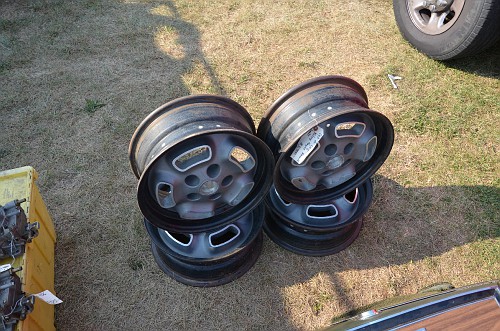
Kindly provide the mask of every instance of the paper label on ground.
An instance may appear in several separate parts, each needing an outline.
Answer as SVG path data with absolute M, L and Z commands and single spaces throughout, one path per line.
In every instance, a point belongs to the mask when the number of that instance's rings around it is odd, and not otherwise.
M 46 290 L 37 294 L 34 294 L 34 296 L 44 301 L 49 304 L 54 305 L 62 303 L 63 301 L 58 298 L 52 293 L 48 290 Z
M 3 264 L 5 265 L 0 265 L 0 272 L 3 272 L 12 268 L 11 264 Z
M 301 137 L 295 149 L 291 155 L 292 159 L 299 164 L 302 164 L 306 160 L 309 155 L 314 149 L 316 145 L 324 135 L 324 131 L 323 128 L 316 126 L 310 130 L 305 134 Z

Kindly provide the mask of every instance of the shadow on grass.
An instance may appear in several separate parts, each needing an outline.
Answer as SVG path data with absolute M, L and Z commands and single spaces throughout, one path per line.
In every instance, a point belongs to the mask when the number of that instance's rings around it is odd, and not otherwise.
M 446 66 L 481 76 L 500 79 L 500 41 L 495 44 L 495 45 L 483 52 L 477 55 L 459 59 L 448 61 L 443 62 Z
M 289 264 L 292 269 L 290 274 L 287 274 L 288 284 L 304 281 L 321 271 L 328 273 L 354 269 L 369 269 L 394 265 L 400 265 L 443 254 L 457 247 L 472 242 L 500 236 L 500 188 L 485 186 L 455 186 L 433 187 L 405 188 L 394 181 L 377 174 L 374 178 L 374 200 L 364 217 L 364 225 L 360 235 L 354 243 L 341 253 L 319 258 L 302 256 L 286 251 L 284 261 L 293 262 Z M 295 263 L 300 264 L 300 270 L 293 271 Z M 289 276 L 297 274 L 297 278 Z M 348 255 L 356 258 L 349 259 Z
M 158 22 L 162 25 L 171 28 L 177 32 L 178 37 L 176 41 L 177 46 L 183 51 L 184 56 L 183 56 L 176 60 L 179 64 L 186 72 L 192 69 L 192 65 L 197 62 L 201 63 L 204 70 L 210 81 L 213 91 L 218 94 L 226 95 L 226 91 L 219 80 L 214 70 L 205 57 L 201 47 L 200 34 L 196 26 L 182 19 L 182 18 L 178 10 L 173 1 L 165 1 L 160 3 L 168 9 L 168 15 L 162 15 Z
M 458 186 L 406 188 L 385 177 L 377 175 L 374 179 L 374 201 L 364 218 L 364 226 L 359 237 L 351 246 L 338 254 L 322 257 L 312 257 L 302 256 L 286 251 L 268 240 L 261 259 L 267 266 L 264 270 L 275 275 L 274 286 L 281 291 L 285 303 L 305 293 L 311 293 L 308 302 L 314 314 L 321 314 L 322 300 L 338 306 L 342 312 L 358 308 L 359 298 L 351 298 L 352 286 L 360 280 L 346 280 L 345 275 L 352 272 L 377 275 L 377 270 L 390 267 L 400 268 L 404 265 L 421 261 L 430 265 L 438 263 L 436 259 L 455 248 L 480 240 L 499 237 L 500 227 L 500 189 L 486 186 Z M 391 290 L 397 291 L 397 284 L 394 289 L 377 286 L 381 280 L 375 278 L 372 283 L 365 283 L 367 293 L 374 293 Z M 327 279 L 328 286 L 318 284 L 318 279 Z M 492 255 L 488 250 L 487 257 L 477 257 L 487 259 Z M 303 288 L 311 287 L 306 292 Z M 438 281 L 449 281 L 447 278 Z M 283 289 L 289 292 L 283 294 Z M 330 299 L 324 300 L 325 295 Z

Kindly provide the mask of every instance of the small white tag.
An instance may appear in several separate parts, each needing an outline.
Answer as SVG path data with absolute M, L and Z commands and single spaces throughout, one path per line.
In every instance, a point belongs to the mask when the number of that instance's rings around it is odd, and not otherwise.
M 316 145 L 324 135 L 324 131 L 322 127 L 316 126 L 308 131 L 308 132 L 301 137 L 295 149 L 291 155 L 292 159 L 299 164 L 303 163 L 314 149 Z
M 62 303 L 63 301 L 58 298 L 52 293 L 48 290 L 46 290 L 44 291 L 33 295 L 40 299 L 44 301 L 49 304 L 54 305 Z
M 7 264 L 3 265 L 0 265 L 0 272 L 3 272 L 12 268 L 11 264 Z

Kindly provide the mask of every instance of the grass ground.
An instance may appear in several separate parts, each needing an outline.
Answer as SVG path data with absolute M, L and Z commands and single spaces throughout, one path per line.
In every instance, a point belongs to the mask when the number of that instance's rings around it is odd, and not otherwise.
M 385 298 L 412 293 L 433 283 L 447 281 L 459 286 L 500 277 L 500 176 L 499 161 L 500 131 L 500 46 L 477 57 L 442 64 L 424 57 L 402 40 L 395 24 L 390 0 L 345 1 L 338 3 L 321 0 L 122 1 L 118 0 L 0 0 L 0 170 L 32 164 L 40 174 L 39 186 L 55 222 L 58 239 L 56 251 L 56 291 L 65 302 L 56 308 L 56 323 L 59 330 L 194 330 L 310 330 L 326 326 L 332 317 Z M 262 255 L 254 268 L 238 281 L 217 288 L 201 289 L 184 286 L 166 277 L 154 263 L 135 197 L 136 180 L 130 169 L 127 154 L 128 142 L 137 125 L 149 112 L 170 99 L 193 93 L 217 93 L 229 96 L 244 105 L 258 122 L 267 107 L 287 89 L 311 77 L 335 73 L 353 78 L 366 88 L 371 108 L 383 112 L 395 124 L 396 140 L 391 156 L 375 177 L 375 198 L 360 236 L 350 248 L 336 255 L 322 258 L 303 257 L 284 251 L 266 238 Z M 389 72 L 403 77 L 398 90 L 392 88 L 387 78 Z

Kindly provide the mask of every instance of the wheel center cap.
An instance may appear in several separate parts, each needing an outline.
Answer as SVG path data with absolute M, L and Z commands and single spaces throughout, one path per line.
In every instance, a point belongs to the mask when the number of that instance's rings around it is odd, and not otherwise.
M 329 160 L 326 166 L 330 169 L 334 169 L 338 168 L 344 163 L 344 159 L 342 155 L 339 155 L 335 156 Z
M 200 186 L 199 193 L 202 195 L 211 195 L 215 193 L 216 193 L 219 188 L 219 184 L 216 181 L 210 180 L 205 182 Z

